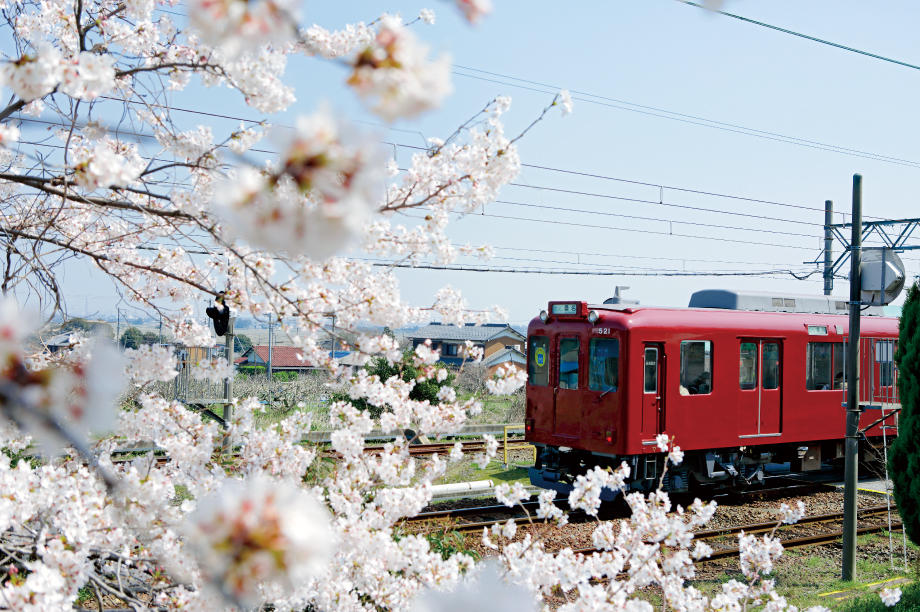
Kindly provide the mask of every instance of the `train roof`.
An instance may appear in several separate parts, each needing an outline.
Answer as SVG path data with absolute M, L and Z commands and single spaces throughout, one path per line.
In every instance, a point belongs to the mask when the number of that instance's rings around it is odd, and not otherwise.
M 594 311 L 622 314 L 621 323 L 626 329 L 668 327 L 680 327 L 686 329 L 705 329 L 709 328 L 787 331 L 804 329 L 810 325 L 826 326 L 832 334 L 849 334 L 849 319 L 841 313 L 787 312 L 774 311 L 770 312 L 719 308 L 660 307 L 622 304 L 600 304 L 587 306 Z M 863 332 L 868 334 L 885 333 L 897 333 L 898 319 L 894 317 L 873 316 L 862 318 L 861 325 Z M 539 320 L 535 319 L 534 323 L 539 325 Z

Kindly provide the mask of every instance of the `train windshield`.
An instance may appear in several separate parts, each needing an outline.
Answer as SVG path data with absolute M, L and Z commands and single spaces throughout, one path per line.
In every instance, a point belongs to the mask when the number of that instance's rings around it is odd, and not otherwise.
M 579 353 L 579 339 L 576 337 L 563 338 L 559 342 L 559 388 L 564 389 L 574 390 L 578 389 L 578 375 L 579 365 L 578 361 Z
M 549 377 L 549 340 L 547 336 L 532 336 L 529 341 L 528 354 L 529 358 L 528 375 L 528 380 L 531 385 L 542 386 L 547 386 Z
M 615 339 L 590 339 L 589 386 L 591 390 L 607 392 L 611 391 L 615 392 L 618 385 L 618 371 L 619 341 Z

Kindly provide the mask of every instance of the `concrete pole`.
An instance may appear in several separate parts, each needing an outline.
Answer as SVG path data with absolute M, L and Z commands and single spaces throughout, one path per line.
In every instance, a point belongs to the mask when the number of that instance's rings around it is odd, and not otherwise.
M 832 257 L 833 237 L 833 233 L 829 226 L 833 224 L 833 202 L 828 199 L 825 203 L 825 228 L 824 251 L 824 295 L 828 296 L 832 294 L 833 288 L 833 276 L 832 271 L 833 261 Z
M 224 395 L 226 402 L 224 413 L 224 419 L 228 428 L 233 418 L 233 374 L 224 383 Z M 227 333 L 225 335 L 225 343 L 228 363 L 232 371 L 234 361 L 235 337 L 234 331 L 235 317 L 229 317 Z M 224 437 L 222 445 L 224 454 L 231 452 L 231 441 L 229 435 Z M 226 304 L 224 308 L 230 308 Z
M 849 323 L 849 333 L 847 359 L 846 388 L 847 396 L 846 425 L 844 492 L 843 561 L 841 578 L 845 581 L 855 580 L 856 560 L 856 529 L 857 507 L 859 422 L 861 413 L 858 393 L 859 389 L 861 284 L 860 271 L 861 256 L 862 176 L 856 173 L 853 178 L 853 210 L 852 219 Z
M 269 338 L 268 361 L 267 367 L 268 381 L 269 403 L 270 410 L 273 407 L 273 386 L 272 388 L 273 380 L 273 356 L 274 324 L 269 322 Z
M 273 323 L 269 323 L 268 332 L 268 355 L 267 372 L 269 383 L 272 379 L 273 349 Z

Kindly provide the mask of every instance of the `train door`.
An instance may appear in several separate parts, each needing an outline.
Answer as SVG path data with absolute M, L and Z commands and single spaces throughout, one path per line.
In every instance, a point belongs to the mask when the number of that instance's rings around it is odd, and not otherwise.
M 740 357 L 739 378 L 739 436 L 746 437 L 780 434 L 782 397 L 782 382 L 781 344 L 779 340 L 744 339 L 740 341 L 739 353 Z
M 642 417 L 642 439 L 644 444 L 650 444 L 658 434 L 663 433 L 663 426 L 665 417 L 664 410 L 665 371 L 664 348 L 662 344 L 647 344 L 644 349 Z
M 581 436 L 582 408 L 582 393 L 578 390 L 582 383 L 580 376 L 582 357 L 582 349 L 580 339 L 577 335 L 559 335 L 556 339 L 556 353 L 557 357 L 555 361 L 557 365 L 554 405 L 554 435 L 577 438 Z

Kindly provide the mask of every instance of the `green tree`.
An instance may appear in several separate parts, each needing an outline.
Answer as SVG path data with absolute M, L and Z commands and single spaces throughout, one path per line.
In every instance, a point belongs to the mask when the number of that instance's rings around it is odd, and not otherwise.
M 895 362 L 898 369 L 898 387 L 902 411 L 898 418 L 898 436 L 892 446 L 889 456 L 889 470 L 894 486 L 894 496 L 908 537 L 916 544 L 920 544 L 920 280 L 909 288 L 900 319 L 898 347 L 895 357 Z
M 101 321 L 89 321 L 85 319 L 77 317 L 69 320 L 64 323 L 58 331 L 62 333 L 75 332 L 79 332 L 87 336 L 100 336 L 108 338 L 114 338 L 115 334 L 114 330 L 111 325 Z
M 250 337 L 244 334 L 235 334 L 234 349 L 236 355 L 240 356 L 252 346 L 252 341 Z
M 119 341 L 122 346 L 127 349 L 128 348 L 137 349 L 140 345 L 144 343 L 144 336 L 140 329 L 136 327 L 129 327 L 122 335 Z
M 149 332 L 143 332 L 142 344 L 158 344 L 162 342 L 161 336 L 156 332 L 151 331 Z
M 401 361 L 390 365 L 384 357 L 373 358 L 365 367 L 369 375 L 376 375 L 384 382 L 393 376 L 400 376 L 401 380 L 408 382 L 416 379 L 420 373 L 413 363 L 414 352 L 410 347 L 404 351 Z M 443 386 L 452 386 L 455 377 L 450 373 L 444 380 L 439 382 L 431 377 L 421 383 L 417 382 L 409 395 L 410 400 L 421 401 L 427 400 L 433 405 L 439 404 L 438 393 Z M 371 405 L 364 399 L 351 399 L 347 393 L 339 391 L 331 395 L 332 401 L 347 401 L 360 410 L 368 410 L 372 418 L 379 418 L 384 411 L 382 407 Z M 437 363 L 435 367 L 449 371 L 445 364 Z

